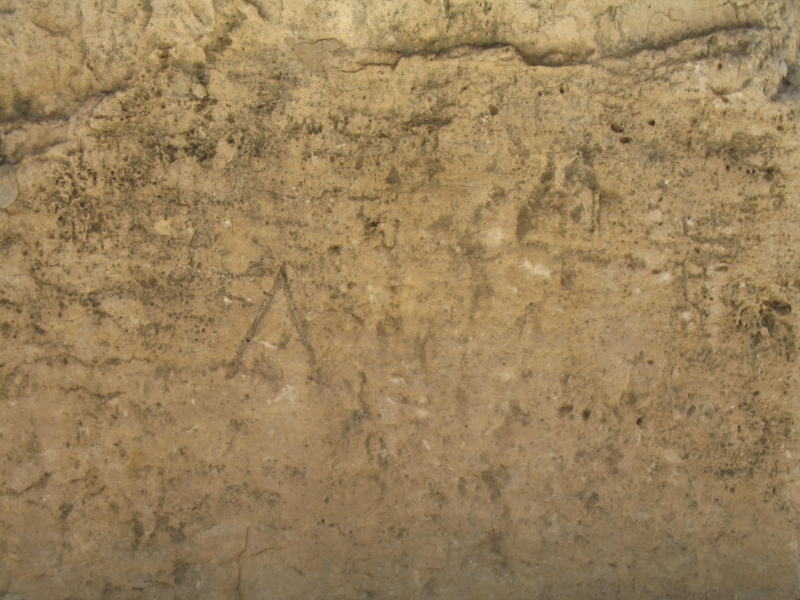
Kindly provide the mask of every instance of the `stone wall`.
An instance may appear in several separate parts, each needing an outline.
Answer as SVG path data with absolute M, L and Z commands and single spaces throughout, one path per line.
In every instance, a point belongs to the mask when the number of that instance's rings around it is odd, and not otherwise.
M 800 596 L 797 308 L 800 304 L 799 6 L 792 0 L 513 1 L 215 0 L 0 0 L 0 249 L 0 598 L 765 598 Z

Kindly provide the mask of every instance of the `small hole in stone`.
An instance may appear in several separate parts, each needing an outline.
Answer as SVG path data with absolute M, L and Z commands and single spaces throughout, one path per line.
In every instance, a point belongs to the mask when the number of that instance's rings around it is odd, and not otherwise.
M 632 140 L 633 139 L 627 136 L 622 136 L 624 137 L 620 138 L 620 142 L 623 144 L 627 144 L 631 142 Z
M 642 427 L 644 422 L 645 417 L 643 416 L 642 416 L 637 419 L 636 424 L 638 427 Z

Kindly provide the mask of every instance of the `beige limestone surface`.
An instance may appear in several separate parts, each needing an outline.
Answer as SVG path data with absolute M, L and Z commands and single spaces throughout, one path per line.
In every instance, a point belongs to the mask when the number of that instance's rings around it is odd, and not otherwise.
M 0 481 L 0 598 L 446 599 L 677 598 L 796 599 L 800 594 L 800 383 L 797 330 L 800 305 L 800 6 L 795 0 L 386 0 L 0 0 Z

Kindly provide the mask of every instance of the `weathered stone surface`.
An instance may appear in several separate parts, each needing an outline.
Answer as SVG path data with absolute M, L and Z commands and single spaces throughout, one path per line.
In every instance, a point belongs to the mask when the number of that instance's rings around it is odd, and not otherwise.
M 350 1 L 216 0 L 0 0 L 0 30 L 5 60 L 0 61 L 0 120 L 69 116 L 88 98 L 132 85 L 169 63 L 188 72 L 202 70 L 234 36 L 240 43 L 295 52 L 313 70 L 334 53 L 338 67 L 356 69 L 368 64 L 395 64 L 401 56 L 450 50 L 462 46 L 512 46 L 527 63 L 549 65 L 592 63 L 607 57 L 628 58 L 641 50 L 668 49 L 683 40 L 736 31 L 749 33 L 748 53 L 763 58 L 777 50 L 794 61 L 797 51 L 798 8 L 794 0 L 764 0 L 721 2 L 714 0 L 661 0 L 649 3 L 639 0 L 572 0 L 564 2 L 441 0 L 408 0 L 380 3 Z M 273 57 L 262 55 L 261 61 L 272 62 Z M 253 30 L 253 19 L 263 25 Z
M 251 2 L 5 2 L 0 2 L 4 51 L 0 158 L 15 169 L 20 196 L 0 214 L 0 335 L 0 590 L 10 597 L 165 598 L 573 598 L 620 597 L 794 598 L 800 595 L 797 310 L 800 300 L 797 4 L 790 2 L 463 3 Z

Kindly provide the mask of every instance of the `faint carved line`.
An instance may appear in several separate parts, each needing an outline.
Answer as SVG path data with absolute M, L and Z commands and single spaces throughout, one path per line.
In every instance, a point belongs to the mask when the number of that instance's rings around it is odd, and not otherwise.
M 592 190 L 592 213 L 590 231 L 599 233 L 600 229 L 601 205 L 601 193 L 597 190 Z
M 314 348 L 304 327 L 298 312 L 284 263 L 279 269 L 271 289 L 261 306 L 245 337 L 242 341 L 234 358 L 230 363 L 226 377 L 229 379 L 233 377 L 239 372 L 245 352 L 256 335 L 272 306 L 279 283 L 283 289 L 289 305 L 291 317 L 295 328 L 299 335 L 304 346 L 308 352 L 311 363 L 312 369 L 316 371 L 320 365 Z
M 312 366 L 315 370 L 319 367 L 317 356 L 303 325 L 298 313 L 296 305 L 290 286 L 285 263 L 279 269 L 278 277 L 281 281 L 290 306 L 290 312 L 296 328 L 307 351 L 311 361 Z
M 238 600 L 241 600 L 242 596 L 241 587 L 241 573 L 242 569 L 241 562 L 242 557 L 248 549 L 249 541 L 249 535 L 251 527 L 249 525 L 246 531 L 246 536 L 244 546 L 242 550 L 238 555 L 236 559 L 237 563 L 237 582 L 236 587 Z
M 261 326 L 272 305 L 280 276 L 280 271 L 275 280 L 272 288 L 263 302 L 256 317 L 250 327 L 245 337 L 242 341 L 233 360 L 230 365 L 228 370 L 227 377 L 229 379 L 236 375 L 240 369 L 243 357 L 250 343 L 257 333 Z

